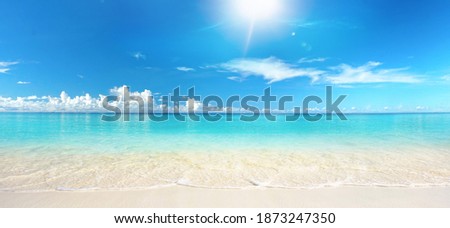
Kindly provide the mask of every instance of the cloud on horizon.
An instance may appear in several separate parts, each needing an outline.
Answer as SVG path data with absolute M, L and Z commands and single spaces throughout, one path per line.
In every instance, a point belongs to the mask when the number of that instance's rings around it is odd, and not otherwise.
M 84 95 L 71 97 L 67 92 L 62 91 L 58 97 L 48 96 L 39 97 L 35 95 L 31 96 L 13 98 L 0 96 L 0 112 L 64 112 L 85 113 L 108 112 L 108 110 L 104 109 L 102 104 L 103 99 L 107 96 L 100 94 L 96 97 L 92 97 L 88 92 Z M 141 91 L 129 91 L 131 96 L 137 96 L 142 98 L 146 103 L 151 102 L 155 103 L 154 111 L 162 111 L 162 104 L 156 104 L 151 91 L 147 89 Z M 115 101 L 110 101 L 109 104 L 123 109 L 124 104 L 123 95 L 126 85 L 123 86 L 115 87 L 109 90 L 109 95 L 114 95 L 119 98 Z M 179 110 L 182 112 L 186 112 L 189 110 L 198 110 L 203 107 L 201 101 L 189 100 L 189 101 L 180 103 Z M 130 102 L 130 112 L 136 112 L 139 110 L 137 102 Z M 169 107 L 168 111 L 173 111 L 173 107 Z
M 102 103 L 103 99 L 107 96 L 100 94 L 96 97 L 93 97 L 88 93 L 84 95 L 71 97 L 67 92 L 62 91 L 59 97 L 45 96 L 39 97 L 35 95 L 26 97 L 16 97 L 18 98 L 4 97 L 0 96 L 0 110 L 4 112 L 78 112 L 87 113 L 92 112 L 106 112 L 107 110 L 103 108 Z M 110 102 L 111 104 L 119 107 L 123 107 L 123 96 L 124 86 L 110 88 L 110 95 L 114 95 L 118 96 L 119 100 Z M 130 91 L 130 96 L 141 96 L 147 103 L 153 92 L 147 89 L 141 92 L 133 91 L 135 92 Z M 135 101 L 130 104 L 131 109 L 137 110 Z
M 8 111 L 13 112 L 97 112 L 102 110 L 101 101 L 101 95 L 97 98 L 93 98 L 88 94 L 81 96 L 70 97 L 67 93 L 63 91 L 59 97 L 45 96 L 40 97 L 36 96 L 20 97 L 15 98 L 7 97 L 0 97 L 0 110 L 8 112 Z
M 103 108 L 102 101 L 107 96 L 100 94 L 97 97 L 87 94 L 72 97 L 63 90 L 59 96 L 38 96 L 34 95 L 30 96 L 13 98 L 0 96 L 0 112 L 53 112 L 94 113 L 105 113 L 110 111 Z M 378 109 L 374 109 L 369 106 L 365 108 L 351 106 L 347 112 L 369 113 L 380 112 L 421 112 L 434 110 L 426 106 L 421 106 L 405 107 L 401 106 L 396 109 L 391 106 L 382 106 Z M 152 93 L 150 90 L 146 89 L 142 91 L 130 91 L 130 96 L 138 96 L 144 99 L 145 102 L 154 102 L 154 111 L 162 111 L 163 106 L 159 96 L 155 98 L 151 95 L 159 93 Z M 201 111 L 204 104 L 200 101 L 189 99 L 190 101 L 180 102 L 179 111 L 186 112 L 190 110 Z M 114 95 L 118 97 L 118 101 L 110 101 L 109 104 L 123 109 L 123 93 L 126 86 L 119 86 L 109 90 L 109 95 Z M 130 102 L 130 112 L 135 112 L 139 111 L 137 102 Z M 233 109 L 234 112 L 244 112 L 249 111 L 239 107 L 229 107 L 228 109 Z M 273 109 L 274 112 L 282 112 L 287 113 L 295 111 L 293 110 L 279 110 Z M 174 107 L 169 103 L 168 111 L 173 113 Z M 310 111 L 320 111 L 319 107 L 311 107 Z M 347 110 L 344 106 L 343 111 L 346 112 Z

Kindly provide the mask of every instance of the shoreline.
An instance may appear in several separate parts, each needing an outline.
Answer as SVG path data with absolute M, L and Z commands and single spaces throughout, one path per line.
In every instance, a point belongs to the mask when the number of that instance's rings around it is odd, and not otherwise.
M 184 208 L 188 207 L 197 208 L 315 208 L 359 208 L 363 207 L 388 208 L 450 208 L 450 187 L 405 188 L 397 187 L 341 187 L 310 189 L 280 189 L 276 188 L 254 189 L 210 189 L 181 186 L 171 186 L 167 187 L 143 190 L 109 191 L 64 191 L 42 192 L 0 192 L 0 208 L 7 208 L 140 208 Z

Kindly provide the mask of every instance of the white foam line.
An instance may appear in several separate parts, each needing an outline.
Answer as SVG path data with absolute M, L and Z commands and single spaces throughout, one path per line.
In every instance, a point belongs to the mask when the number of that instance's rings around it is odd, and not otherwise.
M 258 189 L 262 190 L 267 189 L 297 189 L 299 190 L 304 189 L 308 190 L 319 189 L 333 188 L 346 187 L 365 187 L 388 188 L 412 188 L 410 189 L 419 188 L 446 187 L 450 187 L 450 183 L 434 184 L 408 184 L 410 185 L 392 184 L 389 185 L 385 184 L 379 184 L 375 183 L 371 184 L 324 184 L 313 186 L 280 186 L 276 185 L 254 186 L 244 186 L 240 187 L 230 186 L 210 186 L 196 185 L 185 183 L 180 183 L 172 182 L 174 183 L 158 185 L 142 187 L 116 188 L 99 188 L 95 187 L 89 188 L 74 188 L 58 187 L 55 189 L 47 189 L 25 190 L 4 189 L 0 189 L 0 192 L 27 193 L 54 192 L 87 192 L 110 191 L 132 191 L 147 190 L 167 188 L 176 186 L 180 186 L 193 188 L 210 189 L 219 189 L 242 190 L 251 190 Z

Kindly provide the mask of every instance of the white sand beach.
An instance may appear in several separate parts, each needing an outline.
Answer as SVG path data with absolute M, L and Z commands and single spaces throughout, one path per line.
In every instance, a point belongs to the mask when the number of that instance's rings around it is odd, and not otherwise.
M 419 207 L 430 208 L 450 207 L 450 187 L 408 188 L 382 187 L 346 187 L 311 189 L 250 189 L 246 190 L 230 189 L 208 189 L 176 186 L 146 190 L 124 191 L 81 191 L 66 192 L 62 191 L 48 192 L 22 193 L 4 192 L 0 193 L 0 207 L 17 208 L 25 207 L 36 208 L 81 208 L 85 207 L 92 208 L 107 208 L 111 207 L 126 208 L 140 208 L 144 207 L 155 208 L 181 208 L 185 207 L 202 208 L 227 208 L 231 207 L 246 208 L 275 208 L 279 207 L 298 208 L 329 207 L 333 208 L 372 207 L 378 208 L 382 207 L 409 208 Z

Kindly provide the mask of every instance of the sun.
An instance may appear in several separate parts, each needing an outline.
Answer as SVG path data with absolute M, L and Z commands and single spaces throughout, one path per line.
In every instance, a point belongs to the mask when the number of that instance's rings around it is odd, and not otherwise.
M 279 15 L 282 9 L 282 0 L 234 0 L 233 3 L 234 9 L 239 16 L 252 22 L 269 20 L 274 19 Z
M 244 50 L 244 54 L 246 53 L 250 45 L 253 35 L 256 24 L 266 24 L 272 21 L 276 21 L 281 16 L 283 9 L 284 3 L 283 5 L 284 0 L 233 0 L 230 1 L 232 8 L 233 15 L 232 16 L 235 21 L 238 21 L 245 26 L 246 25 L 248 26 L 247 33 Z

